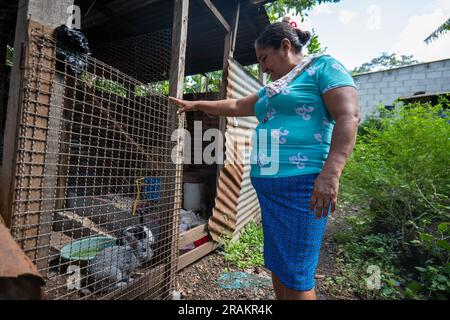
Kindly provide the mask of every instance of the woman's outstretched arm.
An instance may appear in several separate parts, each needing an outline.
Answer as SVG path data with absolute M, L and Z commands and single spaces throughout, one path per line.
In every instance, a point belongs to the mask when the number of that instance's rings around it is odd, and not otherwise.
M 231 99 L 212 101 L 201 100 L 199 101 L 191 101 L 178 99 L 173 97 L 169 97 L 169 100 L 179 106 L 178 115 L 184 112 L 195 111 L 199 110 L 209 114 L 215 115 L 228 116 L 254 116 L 254 106 L 258 99 L 257 94 L 253 94 L 240 99 Z

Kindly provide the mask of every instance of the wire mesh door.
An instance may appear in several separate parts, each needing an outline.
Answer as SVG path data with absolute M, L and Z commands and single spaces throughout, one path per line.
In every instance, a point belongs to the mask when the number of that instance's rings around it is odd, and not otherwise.
M 168 299 L 177 265 L 178 253 L 178 231 L 175 211 L 179 211 L 181 201 L 173 196 L 182 187 L 175 183 L 178 172 L 172 158 L 171 121 L 167 97 L 153 90 L 151 85 L 119 70 L 120 62 L 113 67 L 91 56 L 80 55 L 77 66 L 58 58 L 56 41 L 51 30 L 31 21 L 26 52 L 26 67 L 19 132 L 12 228 L 13 235 L 47 280 L 46 291 L 51 299 L 101 299 L 105 298 L 142 299 Z M 151 80 L 151 65 L 159 75 L 161 67 L 169 69 L 171 33 L 157 33 L 160 49 L 145 65 L 147 78 Z

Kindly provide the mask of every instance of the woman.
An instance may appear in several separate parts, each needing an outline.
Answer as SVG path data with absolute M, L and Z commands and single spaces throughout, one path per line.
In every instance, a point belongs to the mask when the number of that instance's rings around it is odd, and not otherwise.
M 310 34 L 294 27 L 288 22 L 284 21 L 269 25 L 258 38 L 255 43 L 256 54 L 262 70 L 270 75 L 273 82 L 253 94 L 241 99 L 231 99 L 216 101 L 186 101 L 170 97 L 170 100 L 180 106 L 179 113 L 198 110 L 211 114 L 227 116 L 255 116 L 260 120 L 255 132 L 270 132 L 269 143 L 264 147 L 253 145 L 252 153 L 257 158 L 251 166 L 251 180 L 260 202 L 264 239 L 264 258 L 266 267 L 271 270 L 274 289 L 277 299 L 315 299 L 314 278 L 321 244 L 329 214 L 335 210 L 341 172 L 354 146 L 357 128 L 360 120 L 360 113 L 356 89 L 352 77 L 338 61 L 326 54 L 306 57 L 302 53 L 302 48 L 310 38 Z M 268 153 L 276 143 L 278 148 L 277 170 L 269 175 L 263 173 L 265 167 L 272 164 Z

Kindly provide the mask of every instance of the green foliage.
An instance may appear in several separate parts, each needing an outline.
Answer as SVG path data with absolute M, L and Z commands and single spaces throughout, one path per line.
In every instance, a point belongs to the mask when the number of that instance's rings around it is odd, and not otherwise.
M 261 226 L 251 221 L 242 232 L 238 241 L 233 241 L 227 238 L 224 242 L 224 255 L 225 261 L 229 261 L 241 269 L 245 269 L 252 266 L 263 266 L 263 234 Z
M 114 94 L 121 97 L 127 97 L 127 91 L 125 87 L 120 83 L 116 81 L 111 80 L 99 77 L 87 72 L 81 74 L 81 78 L 89 87 L 93 87 L 97 90 L 102 91 L 108 93 Z
M 10 67 L 12 67 L 13 63 L 13 59 L 14 49 L 8 45 L 7 46 L 6 51 L 7 49 L 6 56 L 6 65 Z
M 147 85 L 137 85 L 135 88 L 135 95 L 139 97 L 146 96 L 157 93 L 163 95 L 168 95 L 169 93 L 169 81 L 167 80 L 151 83 Z
M 199 75 L 187 76 L 185 79 L 185 88 L 184 93 L 217 92 L 219 91 L 222 78 L 222 70 L 210 72 L 204 75 Z M 89 86 L 101 91 L 114 94 L 123 97 L 127 97 L 127 90 L 123 85 L 115 81 L 102 78 L 96 76 L 85 72 L 81 77 Z M 148 96 L 155 93 L 163 95 L 169 95 L 169 80 L 163 80 L 156 82 L 150 83 L 146 85 L 137 85 L 134 89 L 134 94 L 139 97 Z M 206 84 L 208 84 L 208 88 L 206 88 Z
M 390 54 L 385 52 L 378 57 L 374 58 L 369 62 L 362 64 L 361 66 L 354 69 L 350 72 L 354 75 L 369 72 L 384 70 L 396 67 L 411 65 L 415 64 L 420 63 L 419 61 L 414 59 L 412 55 L 402 55 L 398 58 L 395 53 Z
M 244 66 L 243 68 L 256 79 L 260 78 L 259 77 L 259 66 L 258 64 L 254 64 L 252 65 Z
M 418 281 L 411 281 L 406 288 L 405 296 L 409 298 L 422 299 L 433 298 L 441 300 L 447 300 L 450 295 L 450 264 L 448 263 L 444 265 L 435 265 L 431 261 L 423 267 L 416 267 L 421 273 Z
M 386 109 L 384 105 L 379 105 L 374 113 L 367 116 L 363 123 L 358 127 L 358 136 L 360 137 L 365 135 L 374 130 L 378 131 L 382 129 L 382 125 L 381 123 L 383 118 L 391 116 L 393 114 L 387 109 Z
M 448 212 L 450 184 L 450 172 L 442 168 L 449 168 L 450 162 L 450 127 L 447 120 L 439 115 L 442 110 L 448 107 L 449 102 L 445 98 L 436 106 L 416 104 L 402 107 L 381 119 L 377 125 L 372 127 L 365 127 L 366 134 L 358 137 L 357 145 L 343 175 L 343 180 L 349 193 L 358 196 L 352 199 L 362 205 L 369 204 L 370 210 L 374 215 L 373 225 L 380 229 L 391 231 L 396 230 L 400 225 L 405 239 L 415 230 L 414 224 L 432 216 L 443 218 Z
M 437 29 L 430 35 L 424 40 L 427 44 L 429 44 L 434 40 L 438 38 L 442 35 L 448 31 L 450 31 L 450 18 L 445 22 Z
M 332 285 L 337 294 L 341 291 L 349 291 L 351 296 L 358 296 L 364 299 L 392 299 L 401 297 L 399 289 L 402 280 L 399 275 L 399 271 L 393 263 L 397 257 L 397 250 L 398 240 L 391 234 L 371 234 L 367 233 L 367 225 L 368 221 L 358 216 L 349 217 L 349 222 L 352 227 L 350 230 L 338 232 L 334 234 L 334 239 L 340 249 L 340 256 L 336 259 L 337 267 L 341 272 L 341 276 L 336 279 L 332 279 Z M 371 275 L 370 266 L 376 266 L 380 271 L 380 287 L 375 289 L 370 289 L 367 284 L 367 279 Z
M 206 90 L 205 84 L 206 84 L 205 80 L 206 80 L 204 76 L 200 74 L 199 74 L 191 76 L 187 76 L 185 80 L 185 87 L 184 92 L 187 93 L 196 93 L 205 92 Z
M 429 233 L 423 232 L 419 232 L 419 239 L 411 241 L 411 244 L 417 246 L 418 249 L 426 253 L 423 265 L 414 267 L 420 272 L 417 280 L 411 280 L 407 287 L 406 296 L 411 297 L 446 299 L 450 296 L 450 268 L 449 255 L 450 251 L 449 236 L 449 227 L 450 223 L 445 222 L 437 225 L 434 232 Z
M 206 74 L 206 76 L 208 80 L 208 92 L 219 92 L 221 84 L 223 73 L 222 69 L 217 71 L 213 71 Z
M 346 274 L 360 274 L 369 264 L 376 264 L 384 271 L 385 283 L 390 288 L 373 292 L 365 291 L 367 297 L 386 298 L 399 296 L 418 299 L 429 298 L 444 298 L 449 296 L 449 256 L 448 229 L 450 214 L 450 171 L 450 124 L 444 111 L 450 107 L 449 99 L 442 97 L 436 105 L 417 103 L 398 107 L 392 112 L 384 111 L 378 119 L 372 118 L 362 126 L 354 152 L 346 167 L 341 180 L 341 189 L 343 201 L 365 208 L 364 217 L 354 217 L 349 220 L 350 231 L 338 233 L 335 238 L 344 252 L 343 264 L 347 264 Z M 362 289 L 361 281 L 354 278 Z M 390 286 L 390 282 L 398 285 Z
M 321 44 L 319 41 L 318 35 L 316 34 L 314 29 L 312 29 L 311 39 L 310 40 L 307 44 L 306 47 L 309 54 L 324 53 L 326 52 L 327 48 L 328 47 L 323 48 L 322 49 Z
M 121 97 L 127 97 L 127 91 L 125 87 L 121 84 L 115 81 L 110 80 L 106 79 L 97 78 L 95 81 L 95 88 L 98 90 L 114 94 Z
M 221 69 L 217 71 L 209 72 L 205 74 L 199 74 L 185 77 L 184 85 L 184 93 L 195 93 L 212 92 L 216 92 L 220 91 L 221 82 L 223 73 Z M 164 95 L 169 95 L 169 81 L 167 80 L 162 81 L 151 83 L 146 86 L 137 86 L 135 92 L 136 96 L 145 96 L 155 92 Z
M 205 74 L 199 74 L 191 76 L 187 76 L 185 79 L 185 84 L 184 93 L 191 93 L 214 92 L 219 92 L 221 84 L 223 72 L 222 70 L 216 70 L 218 71 L 209 72 Z
M 185 82 L 184 93 L 191 93 L 214 92 L 219 92 L 223 73 L 221 69 L 217 71 L 209 72 L 205 74 L 199 74 L 185 77 Z M 143 96 L 148 95 L 155 92 L 164 95 L 169 95 L 169 81 L 167 80 L 151 83 L 146 86 L 137 86 L 135 92 L 136 96 Z
M 307 11 L 311 9 L 318 4 L 329 2 L 336 3 L 340 0 L 276 0 L 276 1 L 266 4 L 265 7 L 271 23 L 278 21 L 285 16 L 290 14 L 291 12 L 302 17 L 302 19 L 307 15 Z

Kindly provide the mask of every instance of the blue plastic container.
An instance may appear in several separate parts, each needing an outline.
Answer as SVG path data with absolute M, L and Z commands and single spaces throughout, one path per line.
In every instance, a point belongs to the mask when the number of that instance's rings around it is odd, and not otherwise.
M 160 178 L 152 177 L 147 177 L 145 178 L 144 179 L 144 184 L 142 185 L 143 199 L 147 200 L 158 201 L 160 200 L 161 180 Z

